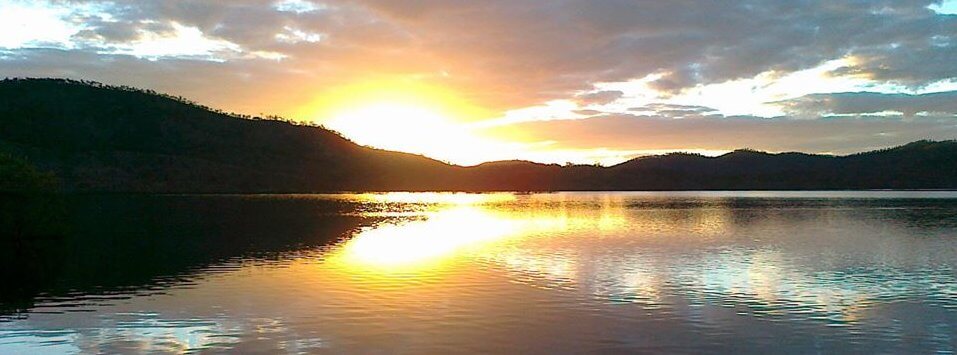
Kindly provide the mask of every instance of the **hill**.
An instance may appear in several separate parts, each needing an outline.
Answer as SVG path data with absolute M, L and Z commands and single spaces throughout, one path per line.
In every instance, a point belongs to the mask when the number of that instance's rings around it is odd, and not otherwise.
M 773 154 L 741 149 L 715 158 L 681 153 L 643 157 L 610 167 L 548 165 L 516 161 L 487 163 L 472 167 L 454 166 L 421 156 L 362 147 L 323 127 L 225 113 L 180 98 L 145 90 L 60 79 L 9 79 L 0 82 L 0 152 L 27 159 L 41 170 L 53 172 L 64 191 L 155 192 L 300 192 L 415 190 L 650 190 L 699 189 L 828 189 L 957 188 L 957 141 L 921 141 L 895 148 L 840 157 L 797 153 Z
M 361 147 L 326 129 L 280 121 L 245 117 L 218 112 L 183 99 L 130 88 L 54 79 L 30 79 L 0 81 L 0 149 L 28 158 L 41 168 L 55 173 L 68 190 L 92 191 L 189 192 L 238 192 L 251 191 L 274 192 L 325 191 L 351 189 L 408 189 L 406 178 L 414 177 L 417 184 L 439 184 L 450 169 L 446 164 L 416 155 L 384 151 Z
M 773 154 L 749 150 L 738 150 L 716 157 L 708 157 L 684 154 L 675 154 L 635 159 L 611 168 L 609 185 L 618 188 L 641 187 L 645 189 L 743 189 L 766 190 L 847 189 L 950 189 L 957 188 L 957 141 L 918 141 L 900 147 L 845 156 L 816 155 L 800 153 L 787 153 Z

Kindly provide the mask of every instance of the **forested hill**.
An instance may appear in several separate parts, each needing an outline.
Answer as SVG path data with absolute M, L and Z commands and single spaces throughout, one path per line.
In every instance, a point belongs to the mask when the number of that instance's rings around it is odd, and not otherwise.
M 642 187 L 646 189 L 752 189 L 765 190 L 774 189 L 791 190 L 816 189 L 957 189 L 957 141 L 917 141 L 898 147 L 844 156 L 816 155 L 800 153 L 787 153 L 773 154 L 750 150 L 739 150 L 716 157 L 707 157 L 685 154 L 673 154 L 640 158 L 609 168 L 609 186 Z
M 957 141 L 922 141 L 895 148 L 840 157 L 794 153 L 772 154 L 742 149 L 716 158 L 680 153 L 639 158 L 611 167 L 545 165 L 526 162 L 495 162 L 472 167 L 453 166 L 421 156 L 362 147 L 322 127 L 300 125 L 279 120 L 244 117 L 216 111 L 180 98 L 137 89 L 58 79 L 13 79 L 0 81 L 0 153 L 25 159 L 41 170 L 53 173 L 65 191 L 149 192 L 294 192 L 403 190 L 615 190 L 710 189 L 824 189 L 957 188 Z
M 450 167 L 440 162 L 415 155 L 375 150 L 359 146 L 326 129 L 275 120 L 242 117 L 215 111 L 182 99 L 129 88 L 54 79 L 29 79 L 0 81 L 0 149 L 27 157 L 42 169 L 53 171 L 67 190 L 94 191 L 213 192 L 278 191 L 325 191 L 345 189 L 393 189 L 412 188 L 416 185 L 404 185 L 403 177 L 417 177 L 416 184 L 437 183 Z

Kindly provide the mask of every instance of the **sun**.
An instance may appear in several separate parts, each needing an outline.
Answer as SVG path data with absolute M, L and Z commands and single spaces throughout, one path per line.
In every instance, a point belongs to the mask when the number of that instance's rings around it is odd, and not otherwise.
M 433 109 L 397 102 L 377 102 L 338 113 L 325 123 L 326 126 L 339 132 L 359 144 L 377 148 L 434 156 L 438 158 L 452 160 L 461 160 L 462 156 L 451 154 L 451 151 L 441 152 L 450 149 L 454 150 L 463 143 L 475 140 L 465 127 Z
M 471 123 L 483 118 L 487 113 L 444 89 L 415 82 L 386 80 L 352 84 L 326 93 L 315 102 L 314 117 L 319 116 L 316 121 L 359 144 L 376 148 L 419 154 L 455 164 L 472 165 L 487 161 L 499 159 L 514 152 L 514 147 L 490 137 L 478 134 Z
M 323 124 L 327 127 L 337 131 L 358 144 L 376 148 L 418 154 L 450 163 L 467 166 L 489 161 L 501 159 L 515 153 L 517 146 L 477 134 L 469 125 L 456 120 L 436 109 L 402 102 L 373 102 L 352 109 L 344 110 L 334 115 Z

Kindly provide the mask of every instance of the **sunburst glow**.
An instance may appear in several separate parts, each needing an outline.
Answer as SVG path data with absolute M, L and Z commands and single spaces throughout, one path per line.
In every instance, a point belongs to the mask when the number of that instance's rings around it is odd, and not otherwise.
M 467 145 L 480 143 L 478 138 L 474 136 L 464 127 L 433 109 L 395 102 L 382 102 L 342 112 L 326 123 L 329 127 L 342 133 L 359 144 L 380 148 L 428 155 L 444 160 L 460 162 L 468 162 L 474 158 L 477 152 L 470 152 Z
M 437 159 L 463 165 L 472 165 L 491 160 L 501 159 L 515 153 L 517 145 L 505 143 L 477 132 L 472 123 L 488 118 L 492 114 L 474 105 L 447 89 L 413 80 L 387 79 L 380 78 L 334 88 L 320 94 L 306 114 L 324 125 L 341 133 L 357 143 L 372 147 L 424 155 Z

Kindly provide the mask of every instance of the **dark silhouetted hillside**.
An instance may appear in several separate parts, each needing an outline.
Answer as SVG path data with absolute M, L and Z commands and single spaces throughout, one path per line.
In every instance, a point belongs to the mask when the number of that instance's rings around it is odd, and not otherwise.
M 610 168 L 611 172 L 609 185 L 617 188 L 670 189 L 850 189 L 914 189 L 957 188 L 957 141 L 934 142 L 930 141 L 918 141 L 900 147 L 839 157 L 826 155 L 815 155 L 800 153 L 787 153 L 773 154 L 748 150 L 738 150 L 716 157 L 682 154 L 673 154 L 636 159 Z
M 742 149 L 715 158 L 681 153 L 638 158 L 609 168 L 581 165 L 563 166 L 514 161 L 488 163 L 473 167 L 454 166 L 421 156 L 362 147 L 322 127 L 223 113 L 180 98 L 137 89 L 58 79 L 14 79 L 0 82 L 0 151 L 25 158 L 40 170 L 54 173 L 65 191 L 170 192 L 293 192 L 403 190 L 663 190 L 686 189 L 895 189 L 957 188 L 957 141 L 921 141 L 895 148 L 840 157 L 797 153 L 772 154 Z
M 68 190 L 103 191 L 223 192 L 232 191 L 325 191 L 347 189 L 396 189 L 415 188 L 404 181 L 407 177 L 416 177 L 416 183 L 440 183 L 449 169 L 446 164 L 419 156 L 361 147 L 326 129 L 280 121 L 241 117 L 214 111 L 181 99 L 123 87 L 110 87 L 97 84 L 53 79 L 0 81 L 0 149 L 26 156 L 37 165 L 56 174 Z
M 55 178 L 52 174 L 40 171 L 34 166 L 23 159 L 15 157 L 0 151 L 0 193 L 26 193 L 49 192 L 55 190 L 56 186 Z

